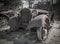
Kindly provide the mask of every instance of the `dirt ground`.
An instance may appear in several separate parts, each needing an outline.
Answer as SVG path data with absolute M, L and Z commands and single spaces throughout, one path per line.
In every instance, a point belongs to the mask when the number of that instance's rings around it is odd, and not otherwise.
M 44 44 L 46 43 L 47 44 L 60 44 L 60 21 L 55 21 L 52 28 L 51 29 L 49 33 L 48 39 L 45 41 L 44 40 Z
M 27 31 L 22 31 L 18 30 L 20 31 L 11 32 L 6 34 L 5 32 L 3 33 L 4 32 L 0 32 L 0 44 L 56 44 L 60 44 L 60 21 L 55 21 L 53 24 L 53 26 L 50 31 L 49 34 L 48 38 L 45 42 L 44 40 L 43 43 L 40 42 L 42 41 L 38 41 L 37 38 L 36 32 L 32 33 L 30 33 Z

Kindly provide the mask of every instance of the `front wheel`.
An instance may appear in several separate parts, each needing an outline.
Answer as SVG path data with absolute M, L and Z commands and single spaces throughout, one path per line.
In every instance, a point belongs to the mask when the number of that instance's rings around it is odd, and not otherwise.
M 37 29 L 37 34 L 38 40 L 46 40 L 48 37 L 48 33 L 47 29 L 46 29 L 42 27 L 41 27 Z

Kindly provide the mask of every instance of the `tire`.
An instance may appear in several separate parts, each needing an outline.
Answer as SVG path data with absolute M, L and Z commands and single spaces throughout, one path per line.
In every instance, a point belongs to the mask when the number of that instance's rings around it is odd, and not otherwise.
M 43 27 L 37 29 L 37 34 L 38 40 L 44 40 L 45 41 L 48 37 L 48 32 L 45 28 L 44 30 Z
M 42 40 L 42 35 L 41 28 L 43 27 L 37 29 L 37 36 L 38 40 Z

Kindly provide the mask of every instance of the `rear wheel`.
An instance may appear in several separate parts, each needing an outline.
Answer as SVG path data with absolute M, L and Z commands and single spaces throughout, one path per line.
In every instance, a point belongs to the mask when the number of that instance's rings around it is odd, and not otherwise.
M 7 18 L 5 16 L 1 16 L 0 19 L 0 31 L 6 30 L 11 28 L 9 27 L 11 26 L 9 26 Z

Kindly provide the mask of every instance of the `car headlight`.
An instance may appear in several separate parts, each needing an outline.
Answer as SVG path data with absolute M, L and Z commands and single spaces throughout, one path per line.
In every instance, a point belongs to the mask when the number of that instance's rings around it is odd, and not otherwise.
M 35 10 L 33 10 L 32 13 L 33 16 L 37 16 L 37 11 Z

